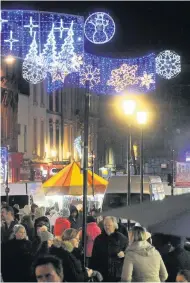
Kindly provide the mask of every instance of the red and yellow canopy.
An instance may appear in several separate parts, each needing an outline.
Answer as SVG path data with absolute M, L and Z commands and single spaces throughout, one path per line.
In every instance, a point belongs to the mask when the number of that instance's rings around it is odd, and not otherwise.
M 68 195 L 81 196 L 83 193 L 83 176 L 82 171 L 79 164 L 75 162 L 73 162 L 48 180 L 43 184 L 42 188 L 45 195 Z M 94 175 L 94 193 L 97 194 L 103 194 L 108 184 L 106 180 L 99 176 L 95 174 Z M 88 195 L 92 195 L 93 194 L 92 187 L 92 173 L 89 169 L 88 174 Z

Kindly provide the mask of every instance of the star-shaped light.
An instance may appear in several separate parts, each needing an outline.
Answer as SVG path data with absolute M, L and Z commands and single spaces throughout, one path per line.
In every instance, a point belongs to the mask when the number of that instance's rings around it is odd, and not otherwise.
M 10 51 L 11 49 L 12 51 L 13 45 L 14 42 L 18 42 L 20 40 L 13 39 L 13 32 L 11 29 L 10 34 L 10 38 L 6 40 L 3 41 L 11 43 L 10 44 Z
M 8 22 L 8 20 L 2 19 L 1 14 L 0 12 L 0 31 L 2 31 L 2 25 L 4 22 Z
M 65 78 L 68 74 L 68 71 L 64 63 L 58 62 L 60 61 L 56 61 L 52 63 L 50 67 L 49 71 L 51 74 L 52 78 L 52 82 L 58 81 L 62 81 L 64 84 Z
M 140 77 L 141 82 L 141 86 L 146 86 L 147 90 L 148 89 L 150 88 L 150 84 L 156 83 L 155 82 L 152 77 L 154 75 L 152 74 L 147 74 L 145 71 L 142 77 Z
M 53 29 L 55 30 L 59 30 L 60 32 L 60 38 L 62 38 L 63 34 L 64 31 L 70 29 L 68 28 L 64 28 L 63 24 L 63 20 L 61 19 L 60 23 L 60 27 L 57 27 Z
M 33 23 L 33 19 L 34 18 L 30 17 L 29 25 L 24 25 L 24 27 L 28 27 L 30 30 L 30 36 L 32 36 L 33 28 L 39 27 L 39 25 L 34 25 Z

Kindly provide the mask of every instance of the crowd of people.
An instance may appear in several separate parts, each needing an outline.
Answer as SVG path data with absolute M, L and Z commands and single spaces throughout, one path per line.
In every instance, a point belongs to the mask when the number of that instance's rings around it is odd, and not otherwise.
M 139 225 L 135 225 L 128 231 L 125 225 L 120 220 L 110 216 L 103 219 L 96 217 L 94 210 L 87 218 L 86 241 L 86 259 L 84 263 L 84 252 L 81 244 L 82 236 L 82 213 L 74 206 L 66 207 L 59 211 L 54 208 L 48 209 L 34 205 L 26 207 L 21 213 L 17 204 L 13 207 L 6 204 L 2 204 L 1 211 L 1 276 L 3 282 L 119 282 L 190 282 L 190 245 L 187 239 L 183 239 L 175 236 L 158 234 L 152 235 L 144 228 Z

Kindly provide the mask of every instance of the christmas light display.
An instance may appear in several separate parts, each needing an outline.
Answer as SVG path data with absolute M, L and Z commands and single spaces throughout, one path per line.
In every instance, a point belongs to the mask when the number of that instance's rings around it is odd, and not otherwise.
M 126 90 L 127 91 L 132 91 L 145 93 L 151 91 L 155 89 L 155 54 L 153 53 L 147 56 L 131 59 L 120 59 L 104 57 L 97 56 L 86 53 L 84 55 L 84 66 L 92 66 L 99 70 L 99 79 L 92 84 L 91 85 L 91 90 L 96 93 L 101 94 L 116 94 L 121 93 Z M 84 88 L 84 80 L 88 80 L 85 74 L 84 69 L 81 70 L 83 81 L 80 77 L 80 86 Z M 145 78 L 144 77 L 147 73 L 149 81 L 151 76 L 151 81 L 149 84 L 149 88 L 144 82 Z
M 146 86 L 147 88 L 148 89 L 149 89 L 151 84 L 155 83 L 155 82 L 152 77 L 153 77 L 154 74 L 147 74 L 145 71 L 142 77 L 140 77 L 141 82 L 141 86 Z
M 12 55 L 20 58 L 24 60 L 27 53 L 28 53 L 31 43 L 33 39 L 33 34 L 36 30 L 36 40 L 38 44 L 38 49 L 39 55 L 44 48 L 44 44 L 47 42 L 47 38 L 52 28 L 53 23 L 54 24 L 55 40 L 56 42 L 57 52 L 61 52 L 61 47 L 67 34 L 67 31 L 70 27 L 72 21 L 73 23 L 73 30 L 74 34 L 73 41 L 74 49 L 76 54 L 83 54 L 84 50 L 84 19 L 82 16 L 63 14 L 34 11 L 20 10 L 1 10 L 1 20 L 0 22 L 2 27 L 1 38 L 1 53 L 3 56 Z M 5 41 L 10 39 L 10 30 L 14 31 L 13 32 L 13 38 L 19 41 L 13 43 L 11 53 L 10 50 L 10 43 Z
M 82 156 L 82 140 L 80 135 L 79 137 L 77 137 L 74 141 L 74 146 L 79 156 L 80 159 Z
M 102 44 L 106 43 L 112 39 L 115 33 L 115 24 L 112 18 L 107 14 L 103 12 L 97 12 L 92 14 L 86 19 L 84 27 L 84 30 L 86 38 L 91 42 L 95 44 Z
M 55 27 L 54 30 L 56 30 L 60 31 L 60 38 L 64 37 L 63 36 L 63 33 L 64 31 L 70 29 L 68 28 L 64 28 L 63 22 L 63 18 L 62 20 L 61 18 L 60 25 L 59 27 Z
M 8 22 L 8 20 L 2 19 L 1 14 L 0 12 L 0 31 L 2 31 L 2 24 L 6 22 Z
M 107 85 L 116 87 L 115 88 L 116 92 L 120 92 L 126 89 L 128 86 L 138 84 L 138 79 L 136 76 L 136 72 L 138 68 L 138 66 L 137 65 L 133 65 L 131 66 L 126 64 L 122 64 L 120 68 L 113 70 L 112 69 L 110 81 L 108 79 Z
M 14 49 L 13 48 L 13 43 L 18 42 L 20 41 L 18 40 L 13 38 L 13 32 L 11 29 L 10 34 L 10 38 L 6 40 L 4 40 L 4 41 L 9 43 L 10 45 L 10 50 Z
M 180 57 L 176 52 L 168 50 L 167 50 L 158 54 L 158 55 L 156 58 L 156 73 L 162 77 L 163 78 L 167 79 L 171 79 L 177 76 L 181 71 L 181 62 Z
M 28 25 L 24 25 L 24 27 L 26 27 L 30 29 L 29 33 L 30 31 L 30 36 L 32 36 L 33 30 L 33 28 L 36 28 L 40 26 L 38 25 L 34 25 L 33 23 L 33 19 L 34 18 L 30 17 L 30 21 Z
M 8 168 L 7 164 L 8 166 L 7 161 L 7 153 L 8 155 L 7 148 L 5 147 L 0 147 L 0 156 L 1 154 L 0 161 L 0 184 L 2 184 L 6 182 L 7 172 Z
M 27 81 L 33 84 L 35 84 L 39 83 L 44 80 L 47 75 L 47 70 L 46 63 L 43 56 L 38 56 L 38 47 L 36 41 L 36 32 L 34 32 L 34 35 L 33 40 L 30 47 L 29 52 L 24 60 L 22 68 L 23 74 L 23 78 Z
M 94 69 L 92 65 L 86 65 L 88 66 L 84 66 L 84 69 L 83 67 L 80 73 L 80 83 L 84 86 L 85 86 L 87 81 L 89 82 L 89 86 L 91 90 L 96 84 L 98 84 L 100 81 L 100 69 L 95 68 Z

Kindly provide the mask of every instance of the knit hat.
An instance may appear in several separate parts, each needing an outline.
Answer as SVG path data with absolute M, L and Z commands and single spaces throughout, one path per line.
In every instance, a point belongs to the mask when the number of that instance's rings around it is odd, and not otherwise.
M 40 231 L 39 233 L 38 231 L 38 236 L 39 236 L 42 242 L 48 241 L 49 240 L 53 240 L 54 238 L 53 234 L 49 233 L 51 232 L 45 231 Z
M 60 212 L 60 216 L 64 218 L 69 218 L 70 214 L 70 212 L 69 208 L 63 208 Z
M 97 222 L 96 221 L 96 219 L 92 216 L 87 216 L 87 223 Z

